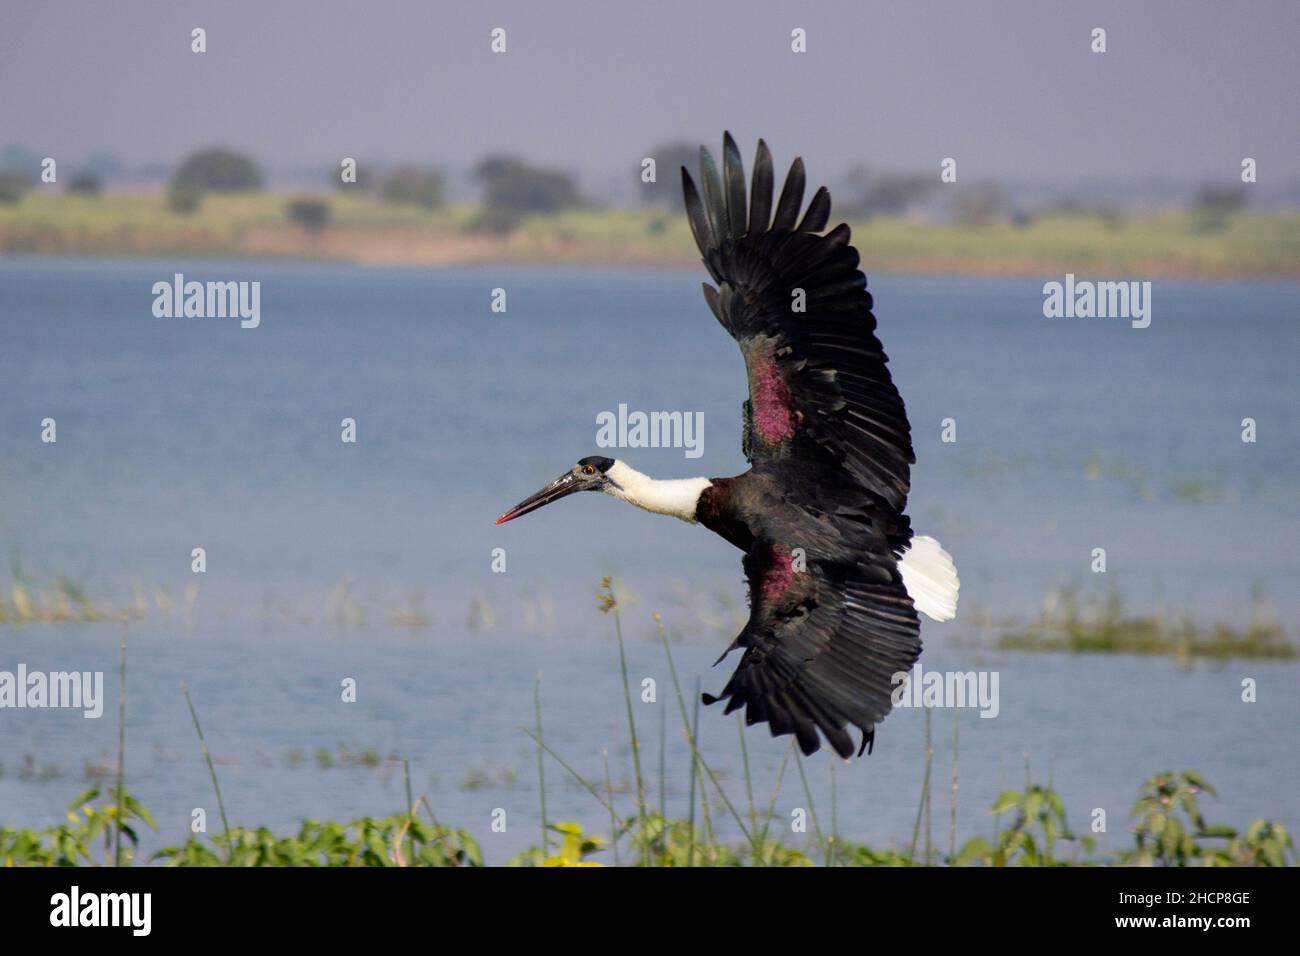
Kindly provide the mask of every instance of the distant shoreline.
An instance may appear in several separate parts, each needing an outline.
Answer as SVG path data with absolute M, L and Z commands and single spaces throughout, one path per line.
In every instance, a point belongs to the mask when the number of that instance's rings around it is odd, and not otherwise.
M 334 261 L 377 266 L 440 266 L 487 263 L 689 267 L 699 262 L 683 216 L 675 209 L 586 208 L 526 218 L 512 232 L 501 234 L 472 231 L 478 207 L 457 206 L 434 209 L 390 204 L 369 195 L 318 195 L 329 207 L 329 224 L 314 232 L 290 221 L 285 210 L 297 194 L 262 193 L 205 197 L 197 213 L 173 213 L 161 195 L 117 193 L 96 197 L 44 194 L 35 189 L 15 205 L 0 205 L 0 253 L 143 257 L 156 255 Z M 977 276 L 1059 276 L 1067 272 L 1105 277 L 1262 279 L 1300 277 L 1300 212 L 1240 213 L 1212 221 L 1189 211 L 1153 211 L 1106 217 L 1084 213 L 1056 213 L 1014 223 L 1000 220 L 976 227 L 890 217 L 851 224 L 864 271 Z

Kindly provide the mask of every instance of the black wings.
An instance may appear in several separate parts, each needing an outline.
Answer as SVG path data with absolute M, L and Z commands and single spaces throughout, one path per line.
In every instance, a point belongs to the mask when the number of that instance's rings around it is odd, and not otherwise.
M 751 462 L 789 457 L 822 461 L 844 468 L 860 485 L 897 512 L 905 506 L 914 456 L 904 407 L 886 367 L 887 358 L 873 332 L 876 326 L 857 251 L 849 245 L 850 231 L 844 223 L 822 236 L 830 214 L 830 196 L 824 187 L 817 190 L 799 222 L 805 179 L 802 161 L 795 159 L 772 215 L 773 165 L 766 143 L 759 141 L 752 182 L 752 196 L 747 208 L 742 160 L 729 132 L 724 138 L 722 176 L 708 151 L 701 148 L 702 198 L 686 169 L 682 170 L 686 206 L 693 235 L 718 289 L 705 285 L 705 295 L 714 314 L 740 345 L 748 370 L 750 397 L 746 405 L 745 453 Z
M 859 260 L 844 224 L 821 236 L 831 214 L 829 193 L 819 188 L 799 221 L 805 182 L 802 162 L 796 158 L 773 212 L 773 165 L 767 146 L 759 142 L 748 205 L 739 151 L 726 134 L 721 175 L 707 150 L 701 149 L 702 197 L 684 168 L 683 185 L 691 229 L 717 289 L 705 284 L 705 297 L 718 320 L 737 341 L 747 364 L 750 396 L 745 405 L 745 454 L 754 467 L 737 479 L 724 479 L 708 494 L 720 526 L 746 528 L 745 537 L 724 532 L 748 551 L 744 561 L 752 615 L 732 647 L 745 649 L 740 663 L 718 699 L 728 699 L 727 713 L 744 706 L 747 723 L 768 722 L 774 736 L 793 733 L 805 754 L 819 749 L 818 730 L 843 758 L 855 751 L 847 726 L 859 727 L 864 749 L 873 741 L 875 724 L 889 713 L 895 673 L 909 671 L 920 652 L 919 622 L 895 558 L 912 538 L 905 508 L 914 456 L 904 406 L 887 369 Z
M 896 674 L 908 672 L 921 652 L 919 619 L 897 573 L 887 536 L 865 515 L 847 506 L 834 507 L 827 502 L 825 511 L 819 510 L 779 539 L 766 532 L 754 540 L 743 562 L 750 593 L 751 616 L 733 647 L 745 647 L 740 663 L 718 699 L 728 699 L 727 714 L 743 706 L 748 724 L 767 721 L 774 736 L 793 733 L 805 755 L 818 750 L 818 729 L 839 755 L 848 758 L 855 750 L 846 725 L 855 725 L 862 733 L 861 753 L 873 740 L 875 725 L 890 712 Z

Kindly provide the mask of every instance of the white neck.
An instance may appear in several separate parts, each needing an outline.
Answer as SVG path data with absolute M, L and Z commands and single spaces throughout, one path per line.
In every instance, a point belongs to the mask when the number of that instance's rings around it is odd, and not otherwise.
M 658 480 L 637 471 L 620 460 L 616 460 L 606 473 L 613 483 L 605 489 L 607 493 L 651 512 L 674 516 L 691 523 L 696 522 L 696 506 L 703 491 L 711 485 L 709 479 L 703 477 L 673 480 Z

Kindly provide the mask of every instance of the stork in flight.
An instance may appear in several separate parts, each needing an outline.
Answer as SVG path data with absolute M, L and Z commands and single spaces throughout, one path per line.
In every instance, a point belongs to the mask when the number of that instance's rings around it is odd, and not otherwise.
M 749 375 L 742 444 L 751 469 L 736 477 L 655 480 L 620 460 L 591 456 L 496 519 L 501 524 L 578 491 L 600 491 L 652 512 L 702 524 L 742 550 L 750 603 L 750 619 L 727 650 L 744 649 L 738 667 L 717 698 L 704 694 L 705 704 L 727 699 L 726 714 L 744 706 L 747 724 L 767 722 L 774 737 L 793 733 L 805 755 L 819 750 L 818 731 L 844 759 L 855 752 L 848 724 L 862 732 L 859 755 L 873 743 L 876 724 L 892 709 L 893 674 L 910 671 L 921 650 L 919 611 L 940 622 L 955 617 L 959 580 L 950 557 L 933 538 L 913 535 L 905 509 L 914 457 L 905 407 L 888 371 L 863 273 L 845 223 L 821 235 L 830 217 L 830 196 L 824 187 L 817 190 L 800 220 L 805 181 L 803 162 L 795 158 L 773 212 L 773 164 L 767 145 L 759 140 L 748 204 L 740 153 L 727 132 L 721 174 L 707 149 L 701 148 L 702 195 L 683 167 L 684 200 L 693 236 L 716 287 L 704 284 L 704 296 L 713 314 L 738 343 Z

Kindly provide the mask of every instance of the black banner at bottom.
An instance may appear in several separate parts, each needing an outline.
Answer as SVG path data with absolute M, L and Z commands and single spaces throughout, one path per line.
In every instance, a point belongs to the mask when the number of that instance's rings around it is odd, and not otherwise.
M 665 921 L 677 921 L 709 938 L 711 920 L 729 940 L 744 932 L 770 933 L 774 924 L 884 922 L 932 937 L 1020 933 L 1040 929 L 1081 936 L 1192 934 L 1227 940 L 1237 933 L 1283 930 L 1295 887 L 1295 870 L 1074 868 L 993 870 L 960 868 L 698 869 L 587 868 L 568 873 L 553 869 L 286 869 L 0 869 L 0 919 L 10 943 L 34 935 L 166 940 L 193 944 L 196 932 L 234 930 L 260 941 L 375 941 L 375 932 L 437 928 L 440 934 L 460 930 L 496 938 L 573 930 L 589 941 L 601 925 L 624 933 L 644 919 L 659 933 Z

